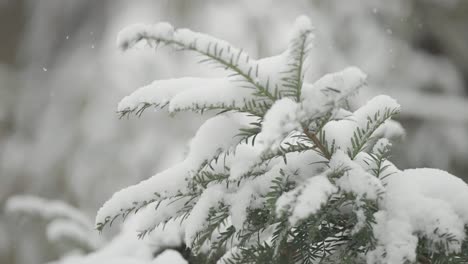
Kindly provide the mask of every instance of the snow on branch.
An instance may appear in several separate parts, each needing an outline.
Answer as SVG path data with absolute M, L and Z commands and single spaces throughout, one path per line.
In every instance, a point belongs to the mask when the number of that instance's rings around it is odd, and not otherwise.
M 118 216 L 126 217 L 129 213 L 138 211 L 141 208 L 156 201 L 175 196 L 179 193 L 187 191 L 186 180 L 195 177 L 198 172 L 204 167 L 210 164 L 212 160 L 217 158 L 223 151 L 227 151 L 238 143 L 240 139 L 236 136 L 241 128 L 248 127 L 251 120 L 251 118 L 237 114 L 219 115 L 210 119 L 201 126 L 192 140 L 190 146 L 190 150 L 185 160 L 181 163 L 175 166 L 155 175 L 144 181 L 115 193 L 112 198 L 103 205 L 99 210 L 96 219 L 97 229 L 102 230 L 106 224 L 111 224 Z
M 305 62 L 307 60 L 309 51 L 312 47 L 312 39 L 315 37 L 312 33 L 313 28 L 309 19 L 304 16 L 300 16 L 296 21 L 291 33 L 289 46 L 286 52 L 288 58 L 286 63 L 288 68 L 283 72 L 282 85 L 284 87 L 282 95 L 291 97 L 298 101 L 301 99 L 301 92 L 304 79 L 304 74 L 307 66 Z
M 314 214 L 324 205 L 332 194 L 338 191 L 337 187 L 330 182 L 326 175 L 319 175 L 309 179 L 301 186 L 289 192 L 284 193 L 283 195 L 279 197 L 276 203 L 276 215 L 282 215 L 286 211 L 290 211 L 286 214 L 289 215 L 289 221 L 292 225 L 296 225 L 299 220 L 305 219 Z
M 445 254 L 461 253 L 463 241 L 466 240 L 466 227 L 468 223 L 468 208 L 466 204 L 468 197 L 468 185 L 459 178 L 439 169 L 409 169 L 388 178 L 385 196 L 381 211 L 376 213 L 376 223 L 374 227 L 374 233 L 378 241 L 377 247 L 367 257 L 369 263 L 382 258 L 382 253 L 386 253 L 382 261 L 388 263 L 398 263 L 405 259 L 416 262 L 416 253 L 418 244 L 422 239 L 430 241 L 431 245 L 430 250 L 446 252 Z
M 89 252 L 94 251 L 98 249 L 102 246 L 102 241 L 96 235 L 93 229 L 89 228 L 85 228 L 78 224 L 69 220 L 60 219 L 56 219 L 51 222 L 47 227 L 46 233 L 48 240 L 54 242 L 59 243 L 68 242 L 72 242 L 77 245 Z
M 302 96 L 303 106 L 309 115 L 314 115 L 320 109 L 319 107 L 325 105 L 332 109 L 338 106 L 351 96 L 357 93 L 359 89 L 367 85 L 367 75 L 358 68 L 356 67 L 348 67 L 341 71 L 327 74 L 312 84 L 304 83 L 301 96 Z
M 313 83 L 303 81 L 308 62 L 307 55 L 312 45 L 313 29 L 308 18 L 299 16 L 292 28 L 289 45 L 285 51 L 275 56 L 254 60 L 243 51 L 222 40 L 186 29 L 175 29 L 167 23 L 131 26 L 119 34 L 119 47 L 127 49 L 143 41 L 152 46 L 161 44 L 197 53 L 206 59 L 201 62 L 210 62 L 227 70 L 224 78 L 209 79 L 190 77 L 157 81 L 136 91 L 122 100 L 117 109 L 123 114 L 134 112 L 140 114 L 147 106 L 167 107 L 170 112 L 216 110 L 220 113 L 202 125 L 191 142 L 189 153 L 184 161 L 146 180 L 115 193 L 100 209 L 96 218 L 97 229 L 101 230 L 118 218 L 140 210 L 139 236 L 156 235 L 168 224 L 181 223 L 175 244 L 185 243 L 193 255 L 205 257 L 208 262 L 229 263 L 334 263 L 338 260 L 347 263 L 402 263 L 433 258 L 446 263 L 456 260 L 462 263 L 468 262 L 468 243 L 467 238 L 468 212 L 464 203 L 468 198 L 468 185 L 448 173 L 432 169 L 400 170 L 388 160 L 391 156 L 391 138 L 404 132 L 402 128 L 393 118 L 400 113 L 400 106 L 391 96 L 377 95 L 364 104 L 350 107 L 348 102 L 367 82 L 367 75 L 354 66 L 341 71 L 327 74 Z
M 278 98 L 290 97 L 299 102 L 305 67 L 305 61 L 311 45 L 312 31 L 309 19 L 301 16 L 296 22 L 291 34 L 291 42 L 287 50 L 280 55 L 258 60 L 251 59 L 247 53 L 234 47 L 227 42 L 201 33 L 193 32 L 187 29 L 174 30 L 168 23 L 161 23 L 154 25 L 145 25 L 139 24 L 130 26 L 121 31 L 118 37 L 118 45 L 124 50 L 131 48 L 141 41 L 145 41 L 151 45 L 163 44 L 172 46 L 178 49 L 193 51 L 206 57 L 201 62 L 211 62 L 229 71 L 228 78 L 220 79 L 186 78 L 158 81 L 139 89 L 131 95 L 123 99 L 118 106 L 118 111 L 123 115 L 133 112 L 141 114 L 143 110 L 149 106 L 163 107 L 169 105 L 170 111 L 183 111 L 190 110 L 200 112 L 217 109 L 245 112 L 256 115 L 262 116 L 267 108 Z
M 51 242 L 59 244 L 65 242 L 73 244 L 73 246 L 87 252 L 91 252 L 101 247 L 102 243 L 101 238 L 96 235 L 92 221 L 87 216 L 77 209 L 61 201 L 43 199 L 35 196 L 19 195 L 8 199 L 5 207 L 7 213 L 24 217 L 39 218 L 47 223 L 46 231 L 47 239 Z
M 376 134 L 381 127 L 394 116 L 400 112 L 400 106 L 395 100 L 385 95 L 381 95 L 373 98 L 360 108 L 342 120 L 328 122 L 323 129 L 327 142 L 333 142 L 335 148 L 338 148 L 347 151 L 350 157 L 354 159 L 359 153 L 363 151 L 370 141 Z
M 143 25 L 139 24 L 130 26 L 120 32 L 118 38 L 118 46 L 125 50 L 132 47 L 142 40 L 146 41 L 150 45 L 157 45 L 162 44 L 172 46 L 177 49 L 192 51 L 200 54 L 206 58 L 200 62 L 207 63 L 213 63 L 219 67 L 227 69 L 231 72 L 230 76 L 245 81 L 249 87 L 258 90 L 259 94 L 272 100 L 276 97 L 267 89 L 268 83 L 266 82 L 261 83 L 258 79 L 259 75 L 259 65 L 256 60 L 251 59 L 247 53 L 240 49 L 236 48 L 226 41 L 217 39 L 211 36 L 186 29 L 180 29 L 174 30 L 172 26 L 165 22 L 154 25 Z
M 159 108 L 167 107 L 170 112 L 186 111 L 189 110 L 197 112 L 202 112 L 208 110 L 219 110 L 230 109 L 233 111 L 245 112 L 257 115 L 263 114 L 255 108 L 255 101 L 251 101 L 252 99 L 251 91 L 246 89 L 240 89 L 234 85 L 234 83 L 224 78 L 201 78 L 185 77 L 185 78 L 165 80 L 158 80 L 146 86 L 140 88 L 120 101 L 117 111 L 123 116 L 133 113 L 141 115 L 144 110 L 151 106 Z
M 76 223 L 86 228 L 90 229 L 93 225 L 89 218 L 77 209 L 61 201 L 55 200 L 47 200 L 35 196 L 21 195 L 10 197 L 8 200 L 5 207 L 8 213 L 22 215 L 39 217 L 45 220 L 50 221 L 57 219 L 65 219 Z

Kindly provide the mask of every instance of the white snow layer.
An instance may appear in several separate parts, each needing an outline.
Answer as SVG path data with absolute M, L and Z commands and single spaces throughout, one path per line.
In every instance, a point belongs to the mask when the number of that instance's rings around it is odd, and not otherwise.
M 388 131 L 382 131 L 380 133 L 376 125 L 379 124 L 372 119 L 379 114 L 381 119 L 386 110 L 395 111 L 399 111 L 400 105 L 391 97 L 384 95 L 380 95 L 371 99 L 364 105 L 358 109 L 351 115 L 343 119 L 336 121 L 333 120 L 327 123 L 323 129 L 325 131 L 327 142 L 334 142 L 336 146 L 344 151 L 352 148 L 351 138 L 353 137 L 353 133 L 358 129 L 367 131 L 368 130 L 374 128 L 374 132 L 368 136 L 369 138 L 379 133 L 385 135 L 385 132 L 390 135 L 403 133 L 398 129 L 401 127 L 395 126 L 387 126 Z
M 59 200 L 47 200 L 35 196 L 21 195 L 17 195 L 8 199 L 5 206 L 5 210 L 10 213 L 19 214 L 36 215 L 46 220 L 63 219 L 67 219 L 81 225 L 81 226 L 89 228 L 93 227 L 92 223 L 87 216 L 77 209 Z
M 99 210 L 96 217 L 96 224 L 110 221 L 113 217 L 133 208 L 143 206 L 150 202 L 163 199 L 174 195 L 179 191 L 183 191 L 186 187 L 186 179 L 192 176 L 205 163 L 237 143 L 239 139 L 235 137 L 238 133 L 239 129 L 248 126 L 251 119 L 241 114 L 230 114 L 228 115 L 219 115 L 212 118 L 207 121 L 200 127 L 195 136 L 191 141 L 189 153 L 184 161 L 139 183 L 116 192 Z
M 259 141 L 263 144 L 272 149 L 278 148 L 281 142 L 287 135 L 293 131 L 297 130 L 301 131 L 301 125 L 297 117 L 298 111 L 298 104 L 292 100 L 288 98 L 283 98 L 283 99 L 276 101 L 268 111 L 265 116 L 262 124 L 262 128 L 261 135 L 259 135 Z
M 366 85 L 367 75 L 358 68 L 356 67 L 349 67 L 339 72 L 327 74 L 312 84 L 304 83 L 301 95 L 303 102 L 303 106 L 309 115 L 315 115 L 319 109 L 325 106 L 329 108 L 335 105 L 344 99 L 357 92 L 362 87 Z
M 368 255 L 368 263 L 384 263 L 393 264 L 402 263 L 406 260 L 415 261 L 415 252 L 418 240 L 418 234 L 446 246 L 447 252 L 461 252 L 461 243 L 465 238 L 464 226 L 468 224 L 468 208 L 465 203 L 468 199 L 468 185 L 460 179 L 444 171 L 425 168 L 423 169 L 411 169 L 389 176 L 383 203 L 383 210 L 376 213 L 377 223 L 374 227 L 374 233 L 378 241 L 378 247 Z M 447 240 L 447 236 L 441 236 L 447 234 L 453 235 L 453 240 Z M 386 253 L 382 260 L 382 253 Z
M 170 112 L 178 111 L 203 106 L 212 106 L 217 107 L 224 106 L 236 106 L 240 107 L 244 105 L 244 100 L 251 96 L 253 90 L 249 89 L 243 89 L 235 86 L 234 83 L 225 78 L 207 78 L 185 77 L 179 79 L 159 80 L 138 89 L 130 95 L 123 98 L 118 105 L 117 111 L 130 111 L 137 110 L 146 105 L 152 105 L 160 107 L 168 106 Z
M 142 40 L 144 40 L 151 45 L 156 45 L 161 42 L 171 44 L 178 48 L 183 48 L 191 50 L 196 50 L 216 56 L 226 62 L 232 62 L 236 64 L 238 68 L 244 72 L 255 70 L 257 65 L 255 61 L 250 59 L 247 53 L 234 47 L 227 42 L 202 33 L 192 31 L 188 29 L 180 29 L 174 30 L 170 24 L 163 22 L 153 25 L 146 25 L 138 24 L 129 26 L 123 29 L 119 34 L 117 41 L 118 46 L 124 50 L 132 47 Z
M 351 160 L 347 154 L 338 149 L 331 159 L 329 165 L 331 169 L 339 171 L 339 170 L 343 170 L 344 172 L 343 176 L 336 180 L 335 184 L 343 191 L 356 194 L 356 195 L 370 199 L 377 199 L 384 189 L 382 182 L 374 176 L 367 172 L 360 166 L 356 163 Z
M 188 263 L 177 251 L 168 249 L 169 250 L 166 250 L 157 257 L 152 263 L 153 264 L 186 264 Z
M 165 225 L 167 221 L 175 216 L 179 210 L 183 208 L 184 205 L 188 198 L 179 198 L 175 199 L 168 199 L 154 202 L 148 205 L 144 208 L 138 213 L 138 220 L 136 224 L 136 230 L 142 232 L 146 230 L 153 230 L 161 224 Z
M 138 24 L 127 27 L 120 32 L 118 38 L 118 45 L 123 49 L 128 49 L 143 40 L 150 44 L 156 44 L 160 42 L 169 43 L 176 47 L 191 50 L 195 50 L 209 57 L 216 57 L 219 63 L 224 67 L 228 64 L 235 65 L 235 69 L 227 68 L 230 72 L 234 71 L 235 74 L 223 79 L 185 78 L 157 81 L 136 91 L 119 102 L 118 111 L 125 111 L 134 110 L 146 104 L 161 106 L 169 105 L 169 111 L 184 110 L 198 106 L 212 105 L 216 106 L 225 105 L 242 107 L 245 101 L 253 98 L 252 93 L 256 91 L 255 86 L 260 86 L 272 93 L 273 88 L 282 91 L 281 80 L 286 74 L 289 61 L 298 38 L 310 33 L 312 29 L 310 21 L 306 16 L 298 17 L 291 33 L 291 44 L 285 52 L 277 56 L 255 60 L 251 59 L 247 53 L 234 47 L 226 41 L 220 40 L 208 35 L 185 29 L 174 30 L 172 26 L 166 23 L 161 23 L 154 25 L 146 25 Z M 308 40 L 306 50 L 310 44 Z
M 289 215 L 289 221 L 293 226 L 300 220 L 304 219 L 311 215 L 316 213 L 320 209 L 322 205 L 326 203 L 329 197 L 338 190 L 328 179 L 326 175 L 320 175 L 311 178 L 306 181 L 304 185 L 287 192 L 280 196 L 276 203 L 276 214 L 281 215 L 287 211 Z
M 220 185 L 212 185 L 205 190 L 200 197 L 197 203 L 193 208 L 189 216 L 186 220 L 185 239 L 185 243 L 188 245 L 192 245 L 197 234 L 200 231 L 207 227 L 208 223 L 206 220 L 208 215 L 209 209 L 216 206 L 218 203 L 223 201 L 225 193 L 225 188 Z
M 48 240 L 53 242 L 60 243 L 64 241 L 72 241 L 84 247 L 89 250 L 96 250 L 102 245 L 102 241 L 94 229 L 84 227 L 76 223 L 69 220 L 61 219 L 57 219 L 52 221 L 47 227 L 46 233 Z

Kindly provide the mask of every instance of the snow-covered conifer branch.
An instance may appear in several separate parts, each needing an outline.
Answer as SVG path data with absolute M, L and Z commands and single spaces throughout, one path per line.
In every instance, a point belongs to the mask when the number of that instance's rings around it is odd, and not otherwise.
M 171 112 L 189 111 L 200 112 L 211 110 L 241 112 L 249 113 L 255 116 L 262 116 L 269 107 L 264 100 L 253 99 L 251 91 L 237 87 L 235 83 L 224 78 L 204 78 L 184 77 L 186 78 L 163 80 L 158 80 L 146 86 L 141 87 L 130 95 L 122 99 L 118 106 L 117 110 L 123 117 L 132 113 L 140 116 L 147 107 L 166 108 Z
M 250 58 L 248 54 L 244 51 L 236 48 L 227 42 L 201 33 L 194 32 L 188 29 L 182 29 L 174 30 L 172 26 L 167 23 L 160 23 L 155 25 L 143 25 L 139 24 L 130 26 L 121 31 L 118 38 L 118 45 L 124 50 L 130 48 L 143 40 L 152 45 L 164 44 L 172 46 L 177 49 L 192 51 L 204 56 L 206 59 L 200 62 L 213 62 L 217 65 L 230 71 L 230 79 L 245 81 L 248 87 L 256 90 L 256 94 L 273 101 L 278 97 L 268 88 L 271 88 L 267 79 L 260 82 L 259 77 L 260 66 L 258 62 Z
M 312 27 L 308 18 L 306 17 L 299 17 L 296 21 L 295 30 L 292 34 L 289 46 L 287 52 L 289 60 L 287 64 L 289 69 L 283 72 L 284 77 L 282 77 L 283 85 L 285 88 L 281 95 L 285 96 L 293 97 L 296 101 L 300 101 L 302 85 L 304 81 L 304 74 L 306 66 L 305 63 L 307 59 L 309 51 L 311 47 L 311 41 L 314 37 L 312 33 Z
M 47 238 L 49 241 L 57 244 L 66 243 L 86 252 L 91 252 L 99 248 L 102 244 L 102 239 L 95 234 L 91 219 L 79 210 L 70 205 L 58 200 L 49 200 L 34 196 L 26 195 L 18 195 L 10 198 L 5 205 L 6 212 L 15 216 L 26 217 L 34 219 L 39 219 L 43 221 L 47 224 L 46 231 Z
M 49 223 L 47 227 L 46 233 L 48 240 L 57 243 L 65 243 L 63 242 L 72 243 L 87 252 L 91 252 L 99 249 L 102 245 L 102 241 L 96 235 L 93 229 L 88 227 L 86 228 L 76 223 L 69 220 L 60 219 L 56 219 Z
M 200 127 L 190 145 L 190 152 L 186 159 L 181 163 L 158 174 L 136 185 L 129 187 L 114 194 L 113 198 L 106 203 L 99 211 L 96 220 L 98 230 L 102 230 L 107 224 L 111 224 L 117 217 L 122 216 L 123 218 L 145 206 L 156 201 L 161 200 L 175 196 L 180 192 L 185 193 L 189 188 L 184 183 L 188 180 L 201 173 L 203 168 L 207 167 L 214 160 L 223 152 L 238 144 L 240 140 L 236 135 L 240 129 L 248 127 L 252 119 L 246 116 L 238 114 L 230 114 L 228 115 L 219 115 L 210 119 Z M 171 179 L 168 183 L 167 179 Z
M 443 261 L 462 261 L 468 258 L 467 232 L 468 212 L 463 202 L 468 200 L 468 185 L 446 172 L 430 169 L 400 170 L 389 161 L 392 135 L 403 130 L 393 118 L 400 112 L 400 105 L 393 99 L 384 95 L 377 96 L 362 105 L 355 104 L 351 110 L 348 103 L 367 82 L 367 75 L 354 66 L 338 72 L 327 74 L 313 83 L 304 82 L 308 54 L 313 37 L 311 23 L 306 17 L 300 17 L 293 27 L 290 42 L 285 52 L 273 57 L 253 60 L 243 51 L 224 41 L 185 29 L 174 30 L 169 24 L 137 25 L 123 30 L 119 36 L 119 45 L 126 50 L 143 40 L 151 45 L 165 44 L 182 50 L 193 51 L 226 70 L 226 77 L 209 79 L 190 77 L 158 81 L 139 89 L 121 101 L 118 108 L 123 115 L 133 112 L 140 114 L 149 106 L 166 108 L 171 112 L 217 110 L 219 115 L 206 121 L 197 132 L 184 161 L 138 184 L 119 191 L 100 209 L 96 218 L 97 229 L 101 230 L 117 217 L 136 212 L 144 217 L 138 231 L 141 237 L 174 222 L 181 223 L 181 239 L 194 255 L 204 256 L 203 260 L 221 263 L 348 263 L 411 263 L 432 258 Z
M 91 220 L 79 210 L 59 200 L 47 200 L 39 197 L 26 195 L 18 195 L 10 198 L 8 200 L 5 207 L 7 212 L 11 214 L 24 215 L 31 217 L 38 217 L 48 221 L 52 221 L 58 219 L 63 219 L 68 220 L 82 226 L 82 227 L 90 229 L 93 225 Z

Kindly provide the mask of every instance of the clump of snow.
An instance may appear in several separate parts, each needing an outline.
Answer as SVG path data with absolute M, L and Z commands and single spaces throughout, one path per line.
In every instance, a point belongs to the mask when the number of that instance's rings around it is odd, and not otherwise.
M 171 112 L 190 109 L 204 106 L 223 107 L 229 106 L 234 107 L 242 108 L 247 100 L 251 99 L 253 90 L 246 88 L 240 88 L 234 85 L 233 83 L 226 79 L 220 79 L 215 82 L 207 82 L 203 84 L 197 89 L 189 89 L 174 96 L 174 98 L 170 101 L 169 110 Z
M 300 15 L 302 16 L 297 17 L 295 21 L 292 29 L 290 33 L 291 35 L 290 39 L 291 38 L 295 38 L 294 37 L 311 31 L 313 28 L 312 24 L 308 16 L 304 15 Z
M 261 208 L 265 202 L 264 196 L 271 190 L 273 180 L 280 177 L 285 180 L 288 176 L 288 181 L 301 183 L 312 177 L 313 178 L 320 172 L 322 172 L 325 166 L 321 162 L 325 159 L 313 151 L 308 151 L 301 153 L 290 153 L 286 154 L 287 163 L 281 158 L 269 161 L 269 166 L 265 167 L 266 171 L 263 175 L 250 179 L 246 179 L 242 181 L 241 185 L 235 193 L 229 195 L 227 202 L 231 205 L 230 210 L 232 223 L 237 229 L 241 229 L 247 217 L 247 209 Z
M 159 80 L 155 81 L 149 85 L 142 87 L 138 89 L 130 95 L 123 98 L 118 105 L 117 111 L 121 112 L 138 110 L 146 105 L 152 105 L 160 107 L 168 106 L 169 111 L 171 112 L 206 106 L 212 106 L 216 107 L 227 106 L 231 106 L 242 107 L 247 99 L 252 98 L 253 89 L 242 89 L 236 86 L 226 78 L 205 78 L 185 77 L 179 79 Z
M 360 201 L 359 199 L 356 200 L 357 209 L 354 211 L 356 215 L 357 221 L 357 222 L 351 231 L 351 234 L 354 234 L 358 232 L 363 228 L 365 227 L 367 217 L 366 219 L 366 217 L 363 208 L 359 206 L 361 202 Z
M 108 222 L 114 217 L 122 213 L 135 207 L 140 207 L 146 205 L 147 203 L 173 196 L 179 191 L 184 191 L 186 187 L 186 180 L 192 176 L 206 162 L 208 162 L 222 152 L 227 150 L 232 146 L 238 143 L 239 139 L 235 137 L 238 133 L 239 129 L 249 125 L 251 118 L 241 114 L 231 113 L 233 114 L 219 115 L 214 117 L 205 122 L 199 129 L 190 144 L 190 151 L 184 161 L 146 180 L 115 193 L 99 210 L 96 217 L 96 224 Z
M 298 17 L 295 21 L 294 25 L 289 33 L 289 44 L 288 48 L 286 52 L 290 60 L 288 60 L 294 64 L 298 56 L 301 57 L 304 55 L 306 56 L 302 58 L 305 62 L 307 59 L 308 51 L 311 46 L 311 40 L 315 37 L 312 33 L 313 28 L 314 29 L 310 20 L 308 17 L 303 15 Z M 303 68 L 300 74 L 305 73 Z M 298 74 L 294 72 L 290 73 Z
M 281 215 L 288 211 L 289 217 L 289 221 L 293 226 L 300 220 L 304 219 L 315 213 L 320 209 L 322 205 L 326 203 L 329 197 L 338 190 L 329 180 L 326 175 L 322 175 L 316 176 L 309 179 L 301 186 L 296 188 L 291 191 L 285 193 L 279 197 L 276 203 L 276 214 Z
M 375 153 L 377 153 L 383 150 L 388 149 L 392 146 L 391 142 L 386 138 L 380 138 L 376 143 L 373 148 L 372 152 Z
M 325 135 L 326 141 L 331 143 L 335 145 L 338 149 L 346 150 L 351 147 L 351 137 L 353 132 L 357 127 L 356 121 L 353 120 L 353 116 L 348 117 L 348 118 L 340 120 L 334 120 L 327 122 L 323 128 Z
M 399 122 L 392 120 L 388 120 L 383 124 L 374 132 L 375 136 L 383 138 L 392 139 L 392 140 L 403 139 L 405 136 L 405 130 Z
M 168 104 L 174 96 L 188 89 L 197 89 L 203 87 L 218 87 L 226 84 L 226 80 L 213 78 L 213 79 L 189 77 L 183 77 L 185 78 L 162 80 L 157 80 L 146 86 L 139 88 L 130 95 L 123 98 L 118 105 L 118 111 L 132 110 L 136 109 L 144 104 L 162 105 L 161 106 Z
M 181 221 L 177 218 L 169 220 L 169 221 L 163 225 L 160 225 L 153 230 L 143 238 L 144 242 L 148 244 L 151 248 L 153 252 L 160 252 L 168 248 L 175 248 L 179 247 L 184 244 L 185 225 L 185 221 Z M 137 216 L 140 221 L 144 216 Z
M 266 148 L 274 149 L 278 148 L 282 140 L 290 133 L 295 130 L 300 130 L 301 126 L 299 122 L 297 117 L 298 109 L 298 104 L 289 98 L 283 98 L 283 99 L 276 101 L 268 111 L 263 119 L 261 135 L 261 143 L 267 146 Z
M 334 142 L 337 147 L 343 150 L 348 150 L 352 149 L 352 144 L 351 140 L 353 136 L 353 133 L 357 131 L 357 129 L 372 132 L 371 134 L 367 135 L 369 138 L 379 134 L 383 135 L 391 135 L 403 133 L 397 130 L 400 127 L 394 127 L 395 131 L 385 131 L 385 123 L 379 126 L 378 120 L 374 118 L 382 119 L 386 111 L 394 112 L 398 112 L 401 106 L 391 97 L 385 95 L 381 95 L 373 98 L 350 115 L 343 119 L 337 121 L 333 120 L 326 124 L 323 129 L 325 131 L 327 142 Z
M 153 264 L 188 264 L 188 262 L 182 257 L 180 253 L 174 250 L 167 249 L 169 250 L 166 250 L 157 257 L 152 263 Z
M 135 229 L 138 231 L 152 230 L 159 226 L 161 223 L 165 223 L 176 215 L 179 210 L 183 208 L 188 199 L 189 198 L 180 198 L 176 199 L 168 199 L 151 203 L 140 211 L 135 221 Z
M 336 180 L 335 184 L 343 191 L 353 193 L 361 197 L 364 197 L 368 199 L 376 199 L 380 196 L 378 195 L 383 192 L 384 188 L 380 180 L 364 170 L 364 169 L 355 162 L 351 160 L 347 154 L 340 150 L 337 150 L 330 160 L 329 166 L 333 170 L 343 170 L 344 172 L 343 176 Z
M 247 209 L 261 208 L 264 204 L 264 199 L 260 198 L 270 190 L 272 180 L 281 175 L 280 170 L 284 168 L 285 164 L 278 163 L 274 165 L 266 172 L 262 175 L 251 179 L 244 180 L 242 184 L 235 193 L 228 196 L 226 200 L 230 205 L 230 211 L 232 223 L 236 228 L 241 229 L 247 217 Z
M 370 100 L 363 106 L 354 112 L 354 117 L 357 122 L 359 127 L 366 127 L 369 118 L 373 118 L 377 113 L 383 114 L 386 110 L 393 110 L 400 111 L 400 105 L 396 101 L 396 100 L 386 95 L 379 95 L 374 97 Z
M 99 237 L 96 236 L 94 229 L 86 228 L 76 223 L 69 220 L 60 219 L 56 219 L 51 222 L 47 227 L 46 235 L 49 241 L 57 242 L 69 241 L 73 241 L 78 244 L 85 247 L 89 250 L 96 250 L 103 244 Z
M 415 261 L 415 253 L 418 240 L 418 234 L 434 242 L 443 244 L 447 253 L 456 253 L 461 251 L 461 243 L 465 238 L 465 231 L 464 226 L 468 224 L 468 208 L 465 203 L 468 199 L 468 185 L 460 179 L 444 171 L 433 169 L 411 169 L 389 176 L 381 210 L 376 215 L 377 223 L 374 227 L 374 233 L 378 241 L 378 247 L 368 255 L 368 262 L 379 258 L 385 253 L 384 259 L 385 263 L 401 263 L 406 259 L 410 261 Z M 453 237 L 449 240 L 447 234 Z
M 230 180 L 237 180 L 247 172 L 257 163 L 259 158 L 263 152 L 263 147 L 259 144 L 252 144 L 244 143 L 238 145 L 235 150 L 235 156 L 231 159 L 230 164 Z
M 224 115 L 218 115 L 206 121 L 199 129 L 190 143 L 190 151 L 186 159 L 192 160 L 198 166 L 203 162 L 224 151 L 228 150 L 230 147 L 235 145 L 239 142 L 239 138 L 236 136 L 241 128 L 247 128 L 253 119 L 243 114 L 237 113 L 231 113 Z
M 233 82 L 226 78 L 205 78 L 185 77 L 180 79 L 158 80 L 148 85 L 138 89 L 130 95 L 123 98 L 118 105 L 117 109 L 119 112 L 134 111 L 148 105 L 152 105 L 162 107 L 168 106 L 169 112 L 181 111 L 189 109 L 197 109 L 208 106 L 220 108 L 224 106 L 243 108 L 246 102 L 253 98 L 254 89 L 245 87 L 239 87 Z
M 189 216 L 186 220 L 185 239 L 185 243 L 188 245 L 192 245 L 196 237 L 197 233 L 207 227 L 208 224 L 206 220 L 209 212 L 210 208 L 215 207 L 224 200 L 225 188 L 220 185 L 212 185 L 205 190 L 201 195 L 195 206 L 193 208 Z
M 335 104 L 352 94 L 356 93 L 358 89 L 366 85 L 367 75 L 358 68 L 356 67 L 349 67 L 339 72 L 327 74 L 312 84 L 306 84 L 303 86 L 301 95 L 302 97 L 304 108 L 309 110 L 309 114 L 315 114 L 316 108 L 318 106 Z

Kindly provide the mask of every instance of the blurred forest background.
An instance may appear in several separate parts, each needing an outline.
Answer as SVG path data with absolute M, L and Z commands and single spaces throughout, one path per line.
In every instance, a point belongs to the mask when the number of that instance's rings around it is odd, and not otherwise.
M 286 46 L 287 30 L 297 15 L 304 14 L 310 17 L 316 28 L 316 47 L 311 55 L 310 80 L 354 64 L 369 74 L 369 89 L 362 92 L 364 100 L 367 94 L 388 93 L 402 104 L 403 112 L 400 118 L 407 135 L 397 143 L 392 159 L 400 168 L 431 167 L 443 169 L 468 180 L 468 0 L 303 0 L 291 1 L 163 0 L 159 1 L 89 0 L 0 0 L 0 263 L 23 264 L 44 263 L 58 258 L 64 249 L 47 242 L 44 222 L 10 217 L 3 209 L 8 197 L 19 194 L 29 194 L 51 199 L 62 200 L 78 208 L 93 219 L 98 208 L 117 190 L 142 180 L 182 159 L 189 140 L 203 117 L 186 114 L 171 118 L 163 113 L 147 113 L 144 117 L 119 120 L 115 111 L 117 103 L 123 96 L 155 79 L 195 75 L 210 76 L 212 72 L 200 69 L 195 58 L 178 53 L 137 50 L 123 54 L 116 48 L 115 41 L 118 31 L 127 24 L 169 21 L 177 27 L 187 27 L 223 38 L 246 50 L 256 58 L 275 54 Z

